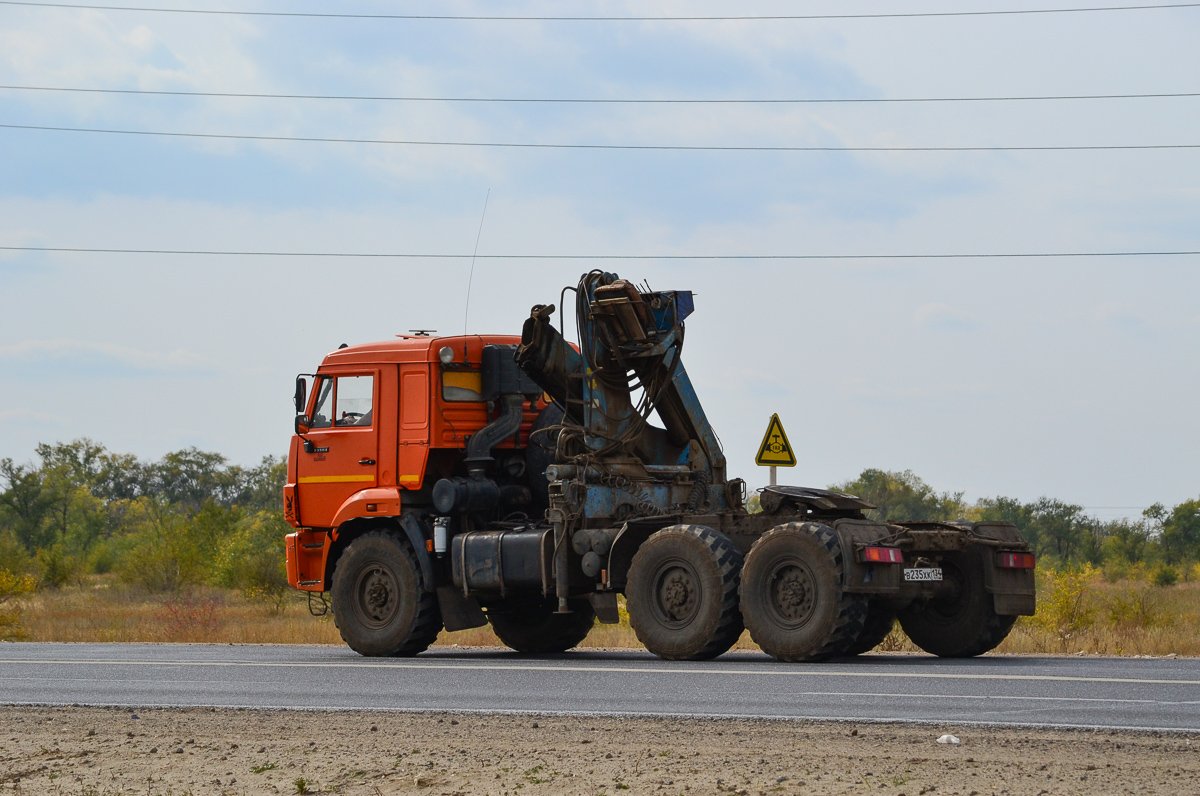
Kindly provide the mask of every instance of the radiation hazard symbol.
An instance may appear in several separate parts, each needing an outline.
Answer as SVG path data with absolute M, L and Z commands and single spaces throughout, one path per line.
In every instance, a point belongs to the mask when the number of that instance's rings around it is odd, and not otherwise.
M 755 460 L 758 465 L 765 466 L 783 466 L 788 467 L 795 466 L 797 462 L 796 457 L 777 414 L 773 414 Z

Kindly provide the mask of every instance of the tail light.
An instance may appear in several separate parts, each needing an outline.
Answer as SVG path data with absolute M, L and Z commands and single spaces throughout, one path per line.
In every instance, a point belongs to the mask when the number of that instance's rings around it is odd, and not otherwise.
M 1021 569 L 1035 569 L 1035 556 L 1030 553 L 1011 553 L 1005 552 L 998 555 L 998 566 L 1002 568 Z
M 903 555 L 901 550 L 893 547 L 872 546 L 863 548 L 860 553 L 860 562 L 883 563 L 903 563 Z

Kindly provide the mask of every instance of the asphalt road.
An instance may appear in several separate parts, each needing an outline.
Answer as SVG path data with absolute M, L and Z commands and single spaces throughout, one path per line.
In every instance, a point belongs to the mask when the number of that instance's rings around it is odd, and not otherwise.
M 81 704 L 137 707 L 168 706 L 490 712 L 837 719 L 846 720 L 1200 731 L 1200 659 L 989 657 L 961 661 L 911 656 L 873 656 L 820 664 L 784 664 L 755 653 L 730 653 L 715 661 L 699 663 L 667 662 L 639 652 L 577 652 L 528 658 L 500 651 L 433 650 L 413 659 L 369 659 L 339 647 L 112 644 L 13 644 L 0 644 L 0 704 Z

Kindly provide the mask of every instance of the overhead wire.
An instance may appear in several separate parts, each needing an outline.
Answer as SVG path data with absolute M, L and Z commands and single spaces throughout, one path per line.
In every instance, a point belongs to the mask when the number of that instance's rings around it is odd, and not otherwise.
M 222 98 L 323 100 L 393 102 L 532 104 L 736 104 L 741 105 L 802 104 L 918 103 L 997 102 L 1145 99 L 1200 97 L 1200 92 L 1163 92 L 1157 93 L 1028 95 L 965 97 L 906 97 L 754 98 L 677 98 L 489 97 L 369 95 L 234 92 L 101 88 L 0 85 L 0 90 L 154 96 Z
M 0 245 L 0 251 L 27 252 L 161 255 L 233 257 L 238 256 L 267 257 L 400 259 L 455 259 L 528 260 L 662 260 L 715 261 L 884 260 L 992 259 L 1023 259 L 1141 257 L 1175 257 L 1200 255 L 1200 250 L 1162 250 L 1063 252 L 1005 252 L 890 254 L 500 254 L 368 252 L 331 252 L 122 248 Z
M 15 124 L 0 123 L 0 129 L 199 139 L 418 146 L 484 148 L 580 150 L 673 151 L 736 152 L 968 152 L 1174 150 L 1200 149 L 1200 144 L 1062 145 L 900 146 L 850 146 L 724 145 L 606 144 L 511 142 L 445 141 L 413 139 L 385 139 L 180 132 Z
M 50 2 L 33 2 L 29 0 L 0 0 L 0 5 L 46 8 L 226 16 L 335 19 L 388 20 L 535 22 L 730 22 L 759 21 L 810 21 L 835 20 L 978 17 L 1140 11 L 1195 8 L 1200 6 L 1198 2 L 1142 5 L 1120 5 L 1034 9 L 826 14 L 810 14 L 679 16 L 636 15 L 622 16 L 483 15 L 419 14 L 382 14 L 331 12 L 271 11 L 156 7 Z

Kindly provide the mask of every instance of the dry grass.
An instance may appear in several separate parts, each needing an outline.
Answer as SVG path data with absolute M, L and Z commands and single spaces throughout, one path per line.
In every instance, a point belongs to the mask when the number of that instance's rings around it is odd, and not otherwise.
M 39 592 L 27 601 L 23 613 L 27 641 L 66 642 L 199 642 L 222 643 L 342 643 L 332 622 L 312 618 L 302 600 L 288 600 L 277 613 L 271 605 L 245 599 L 237 591 L 213 590 L 173 595 L 151 595 L 120 587 L 104 578 L 95 578 L 82 587 Z
M 214 589 L 178 595 L 152 595 L 122 587 L 110 578 L 96 576 L 80 587 L 41 591 L 26 600 L 22 614 L 27 640 L 49 642 L 170 642 L 318 644 L 343 644 L 330 616 L 312 617 L 303 597 L 287 600 L 278 612 L 269 604 L 248 599 L 236 591 Z M 623 620 L 619 625 L 598 624 L 581 646 L 592 648 L 640 648 L 622 608 Z M 488 626 L 453 633 L 441 632 L 436 646 L 504 646 Z M 745 633 L 736 646 L 740 649 L 758 649 Z
M 329 615 L 314 619 L 303 599 L 291 598 L 279 610 L 231 591 L 209 590 L 183 595 L 149 595 L 122 587 L 110 578 L 94 577 L 81 587 L 39 592 L 25 600 L 22 615 L 27 640 L 67 642 L 164 642 L 342 644 Z M 1047 572 L 1040 587 L 1039 615 L 1021 620 L 997 653 L 1024 653 L 1200 656 L 1200 584 L 1195 581 L 1164 588 L 1141 582 L 1105 583 L 1094 571 L 1070 578 Z M 581 646 L 589 648 L 640 648 L 624 611 L 619 625 L 597 625 Z M 503 646 L 487 626 L 439 636 L 437 646 Z M 920 652 L 897 627 L 877 652 Z M 746 633 L 734 648 L 758 649 Z
M 1113 655 L 1161 655 L 1200 656 L 1200 584 L 1194 581 L 1168 587 L 1154 586 L 1146 582 L 1126 581 L 1109 584 L 1093 573 L 1086 578 L 1075 610 L 1054 611 L 1068 601 L 1055 602 L 1056 590 L 1071 590 L 1070 586 L 1047 584 L 1041 594 L 1038 616 L 1021 619 L 998 651 L 1014 653 L 1075 653 Z

